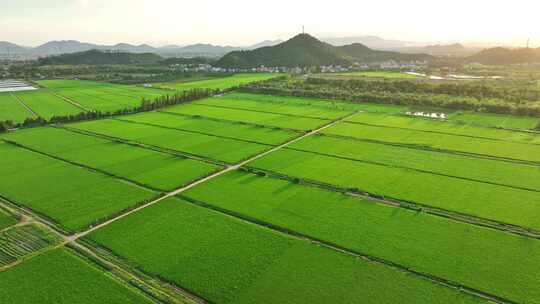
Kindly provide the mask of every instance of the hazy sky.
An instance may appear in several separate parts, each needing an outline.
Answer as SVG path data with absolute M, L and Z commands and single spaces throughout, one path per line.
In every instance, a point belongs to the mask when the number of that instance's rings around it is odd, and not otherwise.
M 318 0 L 306 1 L 282 0 L 263 1 L 233 0 L 220 1 L 198 0 L 183 1 L 161 0 L 0 0 L 0 39 L 30 46 L 37 45 L 50 40 L 62 40 L 73 39 L 88 42 L 111 44 L 120 42 L 162 44 L 184 44 L 196 42 L 237 45 L 247 45 L 267 39 L 287 38 L 301 31 L 301 26 L 306 25 L 306 31 L 319 37 L 362 35 L 377 35 L 386 38 L 419 41 L 470 41 L 474 40 L 514 42 L 524 44 L 527 37 L 531 37 L 533 44 L 540 47 L 540 0 L 454 0 L 450 1 L 424 0 L 395 0 L 347 1 L 343 0 L 323 1 Z

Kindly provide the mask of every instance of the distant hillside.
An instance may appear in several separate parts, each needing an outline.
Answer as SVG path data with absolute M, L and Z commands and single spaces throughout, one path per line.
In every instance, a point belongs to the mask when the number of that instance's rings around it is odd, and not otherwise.
M 396 51 L 404 53 L 425 53 L 434 56 L 443 56 L 462 57 L 469 56 L 477 53 L 482 48 L 472 47 L 466 47 L 458 42 L 453 44 L 448 44 L 444 45 L 438 44 L 434 45 L 430 45 L 422 47 L 417 47 L 397 48 Z
M 22 47 L 12 43 L 4 41 L 0 41 L 0 54 L 23 54 L 27 52 L 28 51 L 27 48 Z
M 217 62 L 215 66 L 230 68 L 249 68 L 261 66 L 284 66 L 288 67 L 303 66 L 312 66 L 346 64 L 347 61 L 337 48 L 329 44 L 322 42 L 307 34 L 301 34 L 289 40 L 274 46 L 261 48 L 249 51 L 235 51 L 226 55 Z
M 380 51 L 373 50 L 359 43 L 338 47 L 329 44 L 321 41 L 307 34 L 300 34 L 289 40 L 272 47 L 265 47 L 249 51 L 235 51 L 226 55 L 217 62 L 216 66 L 227 68 L 250 68 L 262 66 L 304 67 L 330 65 L 346 65 L 356 62 L 369 63 L 390 60 L 421 60 L 430 59 L 429 55 L 402 54 L 394 52 Z
M 422 46 L 422 43 L 406 41 L 385 39 L 377 36 L 354 36 L 352 37 L 342 37 L 326 38 L 322 39 L 323 41 L 331 44 L 337 46 L 342 46 L 346 45 L 359 43 L 368 46 L 369 48 L 387 50 L 391 49 L 408 47 L 417 46 Z
M 126 43 L 120 43 L 113 45 L 103 45 L 81 42 L 74 40 L 61 40 L 59 41 L 51 41 L 36 47 L 22 47 L 12 43 L 0 41 L 0 56 L 11 55 L 23 55 L 28 58 L 35 58 L 56 55 L 75 53 L 92 50 L 115 51 L 135 53 L 155 53 L 163 56 L 174 57 L 195 57 L 200 56 L 215 57 L 219 57 L 236 50 L 249 50 L 258 48 L 264 46 L 271 46 L 283 42 L 280 40 L 267 40 L 251 46 L 240 47 L 228 46 L 223 46 L 208 44 L 196 44 L 184 46 L 171 45 L 160 47 L 154 47 L 146 44 L 134 45 Z
M 371 49 L 359 43 L 338 47 L 338 49 L 348 56 L 352 58 L 352 60 L 364 63 L 387 61 L 388 60 L 405 61 L 426 60 L 430 60 L 432 56 L 425 54 L 406 54 L 397 52 L 387 51 L 380 51 Z
M 176 58 L 168 58 L 161 61 L 160 63 L 164 65 L 170 65 L 179 64 L 190 65 L 207 64 L 211 64 L 215 63 L 217 59 L 213 58 L 205 57 L 198 57 L 184 58 L 180 58 L 174 57 Z
M 468 57 L 467 60 L 469 62 L 479 63 L 489 65 L 507 65 L 511 64 L 534 63 L 540 63 L 540 48 L 529 48 L 511 49 L 499 47 L 484 50 L 475 55 Z
M 124 52 L 93 50 L 92 50 L 87 51 L 41 58 L 39 60 L 39 64 L 44 65 L 82 65 L 86 64 L 91 65 L 102 65 L 106 64 L 110 65 L 125 64 L 144 64 L 155 63 L 164 59 L 160 56 L 152 53 L 143 53 L 139 54 Z

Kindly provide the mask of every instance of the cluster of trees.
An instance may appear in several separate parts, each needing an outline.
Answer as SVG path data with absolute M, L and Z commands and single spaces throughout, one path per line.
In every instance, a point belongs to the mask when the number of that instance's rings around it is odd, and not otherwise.
M 456 96 L 471 97 L 479 99 L 490 98 L 497 98 L 512 102 L 531 101 L 540 101 L 540 87 L 535 83 L 531 83 L 524 81 L 477 81 L 459 82 L 455 81 L 437 82 L 398 80 L 367 80 L 357 79 L 339 80 L 310 77 L 306 82 L 307 84 L 322 85 L 327 85 L 338 88 L 364 90 L 369 91 L 382 91 L 394 93 L 404 92 L 409 93 L 443 94 Z
M 83 112 L 75 115 L 61 116 L 54 116 L 47 120 L 40 117 L 34 118 L 27 118 L 23 123 L 15 123 L 9 120 L 5 121 L 0 121 L 0 133 L 9 131 L 11 129 L 23 127 L 24 128 L 56 123 L 66 123 L 104 118 L 142 112 L 150 111 L 169 106 L 176 105 L 192 101 L 209 97 L 220 92 L 221 91 L 202 89 L 194 89 L 171 95 L 165 95 L 152 100 L 143 99 L 140 106 L 135 108 L 127 108 L 112 112 L 103 112 L 99 111 Z
M 516 91 L 515 95 L 504 99 L 500 88 L 494 88 L 480 84 L 443 84 L 421 83 L 410 81 L 382 81 L 360 80 L 332 80 L 316 78 L 310 78 L 306 80 L 271 80 L 250 85 L 241 89 L 245 91 L 277 95 L 289 95 L 303 97 L 334 99 L 344 100 L 354 102 L 368 102 L 422 107 L 437 107 L 484 112 L 540 117 L 540 99 L 535 99 L 534 94 L 522 99 L 517 99 L 516 95 L 522 94 Z
M 38 63 L 41 65 L 102 65 L 104 64 L 111 65 L 122 64 L 120 65 L 133 64 L 154 64 L 164 59 L 160 56 L 152 53 L 140 53 L 142 54 L 134 53 L 113 51 L 97 50 L 90 50 L 88 51 L 65 54 L 55 56 L 45 57 L 38 59 Z

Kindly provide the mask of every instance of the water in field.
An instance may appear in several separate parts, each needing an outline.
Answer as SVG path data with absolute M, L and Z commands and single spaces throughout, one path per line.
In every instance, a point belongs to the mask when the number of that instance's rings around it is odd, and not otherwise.
M 449 116 L 445 113 L 426 112 L 406 112 L 406 114 L 411 116 L 422 117 L 438 119 L 447 119 L 448 117 Z

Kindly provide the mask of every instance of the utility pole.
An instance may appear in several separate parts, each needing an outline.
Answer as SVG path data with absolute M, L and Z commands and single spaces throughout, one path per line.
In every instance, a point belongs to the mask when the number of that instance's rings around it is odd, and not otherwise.
M 530 38 L 528 38 L 527 43 L 526 49 L 527 48 L 528 50 L 530 43 Z

